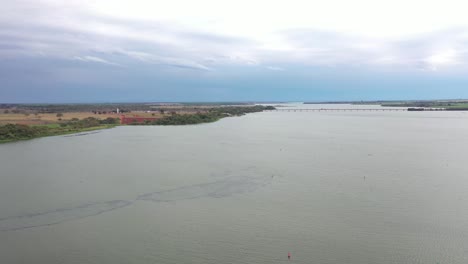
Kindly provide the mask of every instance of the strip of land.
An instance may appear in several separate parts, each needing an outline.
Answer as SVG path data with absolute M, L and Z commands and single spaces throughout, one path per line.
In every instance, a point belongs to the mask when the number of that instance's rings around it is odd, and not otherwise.
M 214 122 L 222 118 L 275 109 L 274 107 L 248 104 L 197 104 L 193 103 L 187 104 L 148 104 L 77 104 L 45 105 L 18 105 L 6 104 L 0 105 L 0 143 L 24 140 L 40 137 L 75 133 L 110 128 L 121 125 L 187 125 Z
M 375 101 L 340 101 L 318 102 L 305 102 L 305 104 L 343 104 L 366 105 L 379 105 L 383 107 L 407 107 L 409 111 L 431 111 L 435 110 L 444 111 L 468 111 L 468 100 L 464 99 L 454 99 L 450 100 L 417 100 L 395 101 L 381 101 L 383 100 Z

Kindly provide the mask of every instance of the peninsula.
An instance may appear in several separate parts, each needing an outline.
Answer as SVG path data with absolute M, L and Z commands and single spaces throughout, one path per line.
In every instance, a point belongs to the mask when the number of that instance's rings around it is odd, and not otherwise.
M 0 104 L 0 143 L 31 139 L 39 137 L 78 133 L 109 128 L 122 125 L 188 125 L 213 122 L 226 117 L 243 115 L 249 113 L 276 109 L 272 106 L 267 106 L 243 103 L 156 103 L 126 103 L 124 104 L 8 104 Z

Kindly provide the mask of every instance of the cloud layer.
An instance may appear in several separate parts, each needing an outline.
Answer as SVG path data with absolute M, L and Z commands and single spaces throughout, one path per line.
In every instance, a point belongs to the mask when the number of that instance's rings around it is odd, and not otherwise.
M 322 14 L 321 9 L 331 12 L 332 5 L 308 1 L 286 4 L 274 4 L 261 1 L 251 4 L 242 0 L 236 5 L 204 0 L 195 5 L 191 2 L 177 1 L 171 4 L 158 1 L 137 1 L 130 5 L 125 1 L 41 1 L 11 1 L 3 4 L 4 11 L 0 17 L 0 67 L 3 72 L 0 77 L 27 70 L 43 76 L 48 75 L 51 81 L 68 80 L 70 84 L 79 77 L 84 77 L 87 69 L 100 69 L 102 76 L 90 74 L 89 79 L 97 81 L 111 71 L 154 70 L 156 75 L 173 74 L 191 81 L 194 75 L 216 82 L 246 73 L 265 72 L 287 74 L 294 72 L 299 75 L 308 73 L 308 69 L 335 69 L 337 75 L 344 69 L 401 73 L 428 74 L 464 74 L 468 68 L 468 20 L 460 15 L 461 2 L 450 10 L 453 16 L 445 15 L 439 24 L 427 25 L 440 6 L 426 3 L 427 12 L 412 14 L 415 21 L 411 21 L 410 13 L 423 8 L 395 2 L 409 12 L 391 18 L 378 6 L 362 1 L 357 1 L 355 6 L 347 6 L 351 14 L 336 10 L 332 13 Z M 21 81 L 8 80 L 11 88 L 20 86 Z M 358 11 L 366 4 L 370 5 L 371 11 Z M 373 17 L 376 25 L 368 24 Z M 261 79 L 261 74 L 251 78 Z M 161 81 L 158 76 L 153 81 Z

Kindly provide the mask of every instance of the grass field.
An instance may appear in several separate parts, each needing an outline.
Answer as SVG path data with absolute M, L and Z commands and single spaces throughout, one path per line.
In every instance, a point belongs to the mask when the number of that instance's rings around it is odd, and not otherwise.
M 384 102 L 380 102 L 381 106 L 394 107 L 415 107 L 434 108 L 457 109 L 464 109 L 468 108 L 468 101 L 466 100 L 449 100 L 445 101 L 441 100 L 435 100 L 431 101 L 402 101 Z
M 449 109 L 465 108 L 468 108 L 468 103 L 457 103 L 453 104 L 444 106 L 442 107 Z

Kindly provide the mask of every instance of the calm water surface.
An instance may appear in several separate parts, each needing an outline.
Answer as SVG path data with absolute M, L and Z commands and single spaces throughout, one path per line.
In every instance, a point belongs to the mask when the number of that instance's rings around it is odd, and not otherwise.
M 468 263 L 468 112 L 265 112 L 224 119 L 212 124 L 169 127 L 121 127 L 83 136 L 58 136 L 0 145 L 0 263 L 50 264 L 59 263 L 204 263 L 315 263 L 319 264 L 432 263 Z M 289 105 L 288 107 L 325 107 L 313 105 Z M 292 261 L 287 261 L 288 250 L 292 255 Z

